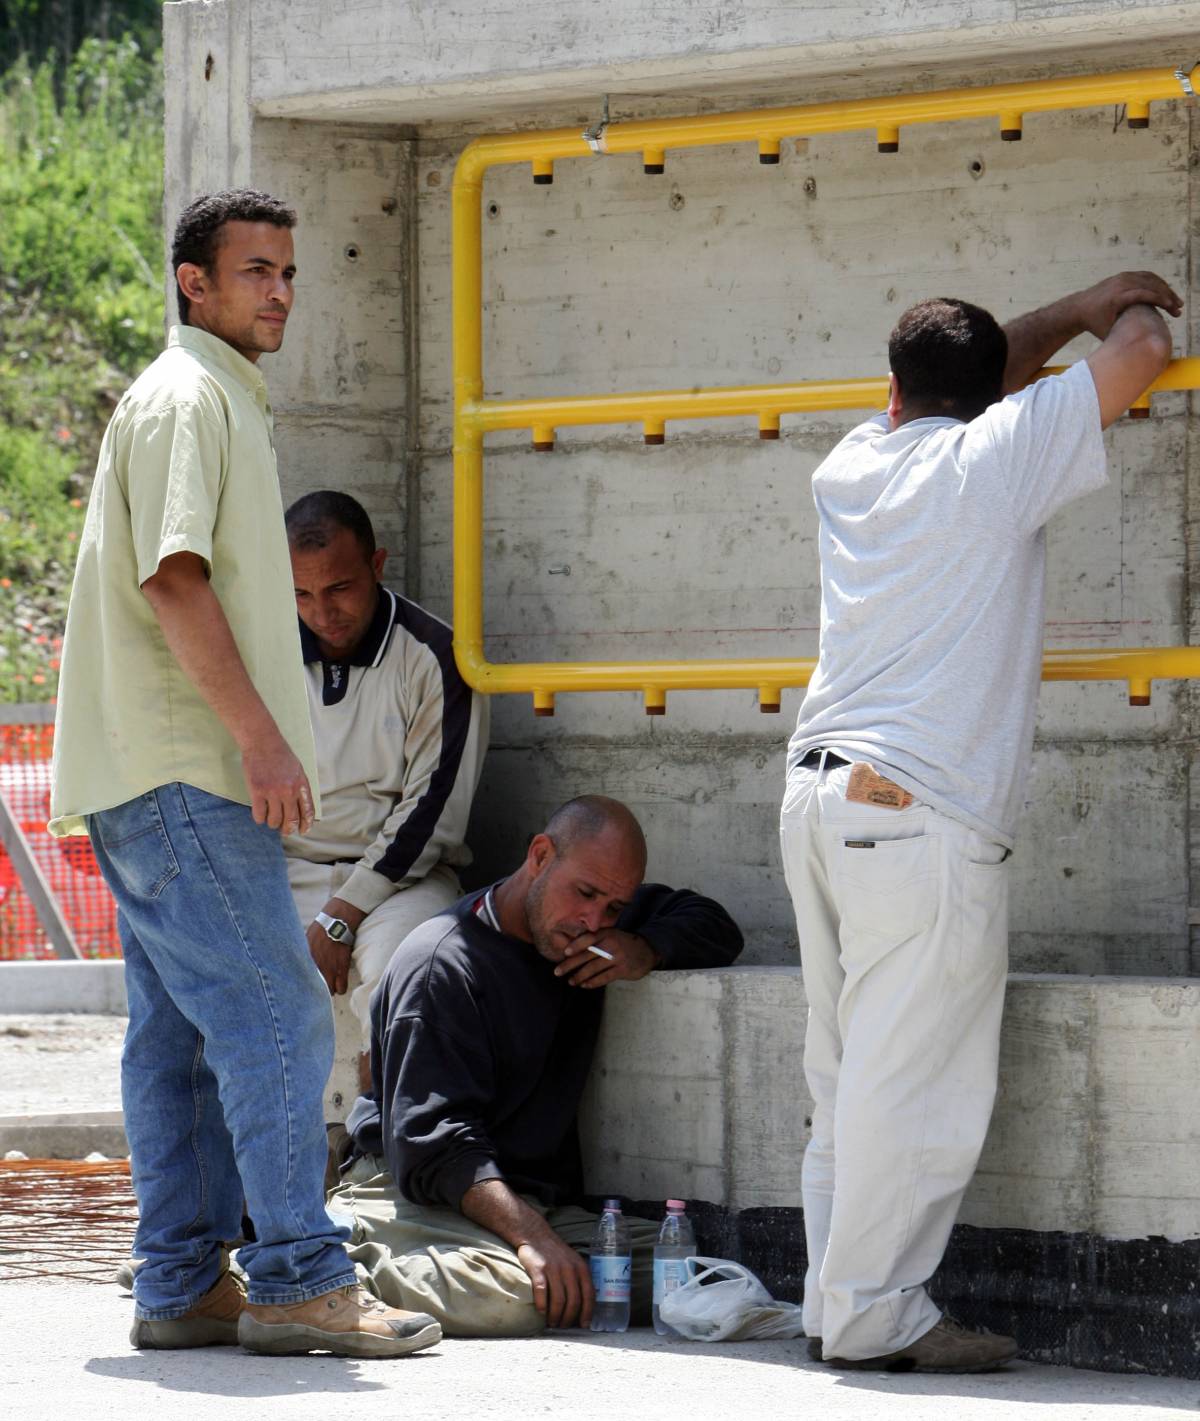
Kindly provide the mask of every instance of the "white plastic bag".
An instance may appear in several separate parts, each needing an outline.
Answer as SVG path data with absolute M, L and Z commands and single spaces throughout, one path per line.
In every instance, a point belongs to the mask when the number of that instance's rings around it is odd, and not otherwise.
M 665 1295 L 660 1305 L 660 1319 L 686 1339 L 697 1341 L 741 1341 L 772 1338 L 792 1338 L 804 1335 L 800 1305 L 773 1300 L 761 1281 L 747 1268 L 731 1260 L 691 1256 L 686 1260 L 690 1275 L 686 1283 Z

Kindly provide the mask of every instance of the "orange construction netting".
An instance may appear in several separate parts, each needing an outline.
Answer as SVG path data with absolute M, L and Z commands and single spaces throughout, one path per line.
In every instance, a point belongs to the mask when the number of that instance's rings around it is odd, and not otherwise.
M 43 724 L 0 724 L 0 789 L 24 833 L 41 870 L 55 896 L 85 958 L 121 957 L 115 904 L 99 872 L 89 841 L 84 835 L 55 840 L 47 831 L 53 726 Z M 55 954 L 7 854 L 0 845 L 0 961 L 52 958 Z

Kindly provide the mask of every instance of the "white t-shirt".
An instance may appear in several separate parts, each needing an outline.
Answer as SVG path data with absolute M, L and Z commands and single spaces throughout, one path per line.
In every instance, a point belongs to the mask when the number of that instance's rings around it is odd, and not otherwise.
M 1011 847 L 1030 758 L 1043 645 L 1044 525 L 1064 504 L 1107 483 L 1098 399 L 1090 371 L 1083 361 L 998 402 L 969 423 L 947 418 L 918 418 L 889 433 L 886 414 L 859 425 L 838 444 L 812 477 L 818 515 L 822 597 L 819 658 L 789 746 L 789 767 L 818 745 L 869 762 L 931 806 Z

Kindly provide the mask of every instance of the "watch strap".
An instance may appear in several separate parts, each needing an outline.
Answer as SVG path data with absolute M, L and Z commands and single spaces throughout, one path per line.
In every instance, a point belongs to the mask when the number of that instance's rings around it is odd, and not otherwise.
M 314 917 L 314 921 L 323 928 L 333 941 L 349 947 L 353 947 L 356 937 L 355 932 L 345 920 L 338 918 L 319 910 Z

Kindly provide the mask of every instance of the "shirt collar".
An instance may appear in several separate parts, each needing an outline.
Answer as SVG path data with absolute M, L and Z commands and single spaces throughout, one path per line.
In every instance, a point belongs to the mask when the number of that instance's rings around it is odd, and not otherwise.
M 177 325 L 170 328 L 167 341 L 168 347 L 177 346 L 187 349 L 200 358 L 205 364 L 216 367 L 233 378 L 253 396 L 266 398 L 266 382 L 257 365 L 249 361 L 225 341 L 200 328 L 188 325 Z
M 947 415 L 939 416 L 930 415 L 918 417 L 907 420 L 895 429 L 884 431 L 893 434 L 900 434 L 907 430 L 911 430 L 915 433 L 925 434 L 931 426 L 946 427 L 951 427 L 965 424 L 966 422 L 956 417 Z
M 341 664 L 368 667 L 377 665 L 385 648 L 394 624 L 396 603 L 396 595 L 384 587 L 379 587 L 375 611 L 363 637 L 351 655 Z M 303 659 L 306 664 L 326 660 L 321 654 L 316 637 L 301 619 L 299 625 Z
M 494 884 L 486 890 L 485 894 L 476 903 L 474 909 L 477 916 L 488 926 L 498 933 L 502 932 L 495 910 L 494 895 L 495 889 L 498 885 Z

